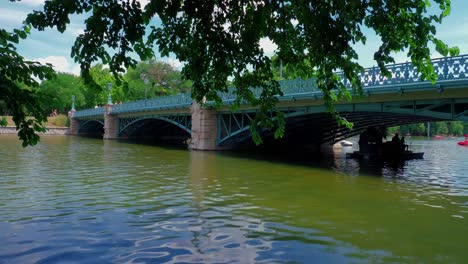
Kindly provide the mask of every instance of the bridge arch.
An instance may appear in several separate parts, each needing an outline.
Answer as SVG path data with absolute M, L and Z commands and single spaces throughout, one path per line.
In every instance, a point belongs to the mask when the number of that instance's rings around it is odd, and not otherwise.
M 169 142 L 178 144 L 184 142 L 191 137 L 191 115 L 165 116 L 155 116 L 148 116 L 124 118 L 119 118 L 119 129 L 118 134 L 119 138 L 125 138 L 139 140 L 143 140 L 155 142 Z
M 380 108 L 356 111 L 340 111 L 340 115 L 354 124 L 353 128 L 349 129 L 343 126 L 339 126 L 337 120 L 323 110 L 306 108 L 288 109 L 284 111 L 286 124 L 286 128 L 283 139 L 279 140 L 274 140 L 274 130 L 264 130 L 260 131 L 262 138 L 266 144 L 271 143 L 277 145 L 282 143 L 289 146 L 314 145 L 319 145 L 328 142 L 333 143 L 359 134 L 370 127 L 389 127 L 393 126 L 417 123 L 449 120 L 453 114 L 437 113 L 429 113 L 426 111 L 406 112 L 398 108 L 390 109 L 384 112 Z M 250 122 L 253 119 L 254 113 L 245 113 L 229 114 L 225 113 L 220 116 L 220 130 L 218 142 L 218 146 L 237 145 L 247 144 L 251 141 L 250 128 Z
M 88 120 L 81 120 L 79 123 L 78 129 L 78 133 L 76 134 L 83 136 L 102 137 L 104 133 L 104 121 L 99 119 L 90 119 Z

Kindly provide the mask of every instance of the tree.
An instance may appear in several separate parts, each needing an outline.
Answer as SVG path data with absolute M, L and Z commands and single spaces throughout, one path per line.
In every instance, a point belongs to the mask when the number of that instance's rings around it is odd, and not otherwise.
M 167 63 L 159 60 L 151 59 L 151 60 L 140 62 L 134 67 L 128 69 L 127 73 L 123 77 L 124 80 L 125 90 L 127 96 L 126 100 L 137 100 L 159 96 L 173 95 L 179 93 L 184 93 L 190 91 L 191 87 L 191 82 L 183 79 L 182 74 Z
M 447 122 L 437 122 L 436 125 L 436 134 L 440 134 L 447 135 L 449 131 L 447 124 Z
M 0 127 L 6 127 L 8 123 L 6 117 L 1 117 L 0 120 Z
M 455 48 L 450 48 L 436 37 L 435 24 L 440 23 L 450 12 L 450 0 L 433 0 L 440 10 L 439 14 L 428 13 L 429 0 L 390 0 L 270 1 L 251 0 L 245 1 L 176 1 L 150 0 L 143 10 L 137 0 L 92 0 L 87 1 L 71 0 L 67 1 L 46 1 L 42 11 L 35 11 L 25 20 L 39 30 L 54 26 L 61 32 L 65 31 L 71 14 L 87 13 L 85 32 L 78 36 L 70 54 L 81 64 L 82 74 L 89 81 L 89 72 L 92 64 L 98 60 L 108 64 L 113 73 L 124 72 L 126 68 L 136 64 L 135 52 L 143 61 L 154 56 L 154 45 L 164 56 L 172 54 L 185 63 L 182 70 L 185 78 L 193 82 L 192 97 L 200 102 L 204 98 L 220 102 L 219 91 L 227 91 L 228 81 L 232 79 L 238 104 L 244 100 L 258 106 L 260 110 L 252 127 L 259 125 L 269 128 L 277 127 L 276 136 L 282 136 L 285 121 L 280 118 L 270 119 L 272 108 L 278 100 L 276 95 L 281 94 L 278 83 L 273 80 L 271 60 L 263 51 L 259 44 L 261 39 L 268 38 L 278 46 L 277 55 L 288 65 L 307 63 L 315 72 L 319 89 L 323 91 L 325 104 L 330 112 L 336 115 L 341 124 L 350 124 L 336 113 L 332 103 L 340 98 L 351 99 L 351 94 L 335 73 L 340 70 L 350 82 L 354 91 L 362 91 L 358 75 L 363 69 L 357 62 L 358 57 L 353 44 L 366 42 L 365 27 L 375 31 L 382 42 L 374 57 L 384 74 L 389 74 L 384 65 L 393 62 L 392 51 L 405 51 L 421 74 L 422 79 L 436 80 L 436 75 L 430 62 L 429 43 L 434 43 L 438 52 L 444 55 L 455 55 L 459 51 Z M 160 26 L 147 27 L 155 16 L 161 20 Z M 256 98 L 250 87 L 262 87 L 260 97 Z
M 426 132 L 426 128 L 425 123 L 421 123 L 413 125 L 415 126 L 414 130 L 410 133 L 414 134 L 419 135 L 424 135 Z
M 19 137 L 23 142 L 23 146 L 34 145 L 39 141 L 39 137 L 35 132 L 46 131 L 43 123 L 47 120 L 47 116 L 41 107 L 40 102 L 40 98 L 35 91 L 36 91 L 39 84 L 34 77 L 36 77 L 41 80 L 48 78 L 52 78 L 54 73 L 50 64 L 44 65 L 34 62 L 25 60 L 21 55 L 17 53 L 15 45 L 19 43 L 20 39 L 25 39 L 30 30 L 30 26 L 25 26 L 20 29 L 15 29 L 12 33 L 0 28 L 0 99 L 13 117 Z M 28 118 L 32 116 L 35 118 Z
M 75 105 L 78 107 L 84 106 L 85 100 L 83 93 L 84 87 L 83 83 L 80 77 L 71 74 L 65 73 L 58 73 L 54 78 L 42 82 L 39 87 L 38 92 L 44 99 L 43 100 L 42 107 L 46 114 L 51 112 L 54 109 L 61 113 L 67 113 L 67 111 L 71 109 L 72 99 L 70 98 L 74 95 L 76 99 Z
M 463 134 L 464 129 L 463 122 L 459 121 L 453 121 L 455 122 L 450 122 L 449 131 L 450 134 L 458 136 L 462 136 Z
M 273 75 L 275 80 L 280 80 L 284 79 L 286 80 L 291 79 L 295 79 L 300 78 L 305 80 L 306 79 L 312 78 L 316 76 L 315 70 L 310 65 L 307 60 L 300 63 L 290 64 L 292 63 L 284 63 L 282 59 L 280 59 L 277 55 L 273 55 L 271 59 L 272 63 L 272 69 Z
M 399 130 L 402 135 L 410 134 L 413 135 L 424 135 L 425 131 L 426 131 L 425 124 L 423 123 L 416 123 L 418 124 L 413 124 L 403 125 L 399 127 Z
M 442 134 L 447 134 L 459 136 L 462 136 L 468 128 L 468 123 L 460 121 L 453 121 L 449 122 L 443 121 L 438 122 L 431 122 L 430 125 L 431 131 L 431 135 Z M 421 123 L 417 124 L 412 124 L 392 127 L 388 129 L 392 133 L 399 132 L 403 134 L 409 133 L 413 135 L 424 135 L 426 132 L 426 123 Z
M 431 122 L 430 125 L 430 134 L 433 135 L 446 135 L 449 133 L 449 129 L 447 125 L 447 122 L 443 121 L 439 122 Z
M 86 82 L 85 89 L 84 93 L 87 107 L 92 108 L 98 105 L 106 105 L 108 98 L 108 85 L 111 84 L 111 95 L 113 101 L 121 101 L 125 100 L 125 94 L 122 83 L 117 79 L 122 77 L 119 75 L 113 75 L 108 68 L 105 68 L 103 64 L 99 63 L 91 67 L 89 72 L 88 81 L 84 80 Z

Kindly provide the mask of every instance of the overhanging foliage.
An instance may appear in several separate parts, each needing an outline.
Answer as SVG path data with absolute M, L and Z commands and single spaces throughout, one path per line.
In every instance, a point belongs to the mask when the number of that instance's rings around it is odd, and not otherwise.
M 293 65 L 304 64 L 316 73 L 318 87 L 324 92 L 325 103 L 329 111 L 337 116 L 340 124 L 351 125 L 336 113 L 332 103 L 340 99 L 350 99 L 351 95 L 335 73 L 340 70 L 350 82 L 355 93 L 362 90 L 357 74 L 364 69 L 359 65 L 354 43 L 366 43 L 365 28 L 372 30 L 379 36 L 382 42 L 374 57 L 381 70 L 388 73 L 383 65 L 393 62 L 392 51 L 408 51 L 408 56 L 421 73 L 421 78 L 435 81 L 436 77 L 430 63 L 430 43 L 435 44 L 436 50 L 443 55 L 456 55 L 459 49 L 448 47 L 436 37 L 435 24 L 440 23 L 450 12 L 450 0 L 355 0 L 263 1 L 248 0 L 242 1 L 213 0 L 209 1 L 185 1 L 151 0 L 144 8 L 135 0 L 70 0 L 65 1 L 46 1 L 42 11 L 36 11 L 28 16 L 26 22 L 39 30 L 54 26 L 60 32 L 65 31 L 71 14 L 87 13 L 85 32 L 78 36 L 72 50 L 72 57 L 81 64 L 82 74 L 87 77 L 92 64 L 97 61 L 109 64 L 111 71 L 118 73 L 137 62 L 132 56 L 135 52 L 143 60 L 153 57 L 156 46 L 163 55 L 173 54 L 184 63 L 182 72 L 193 84 L 192 96 L 198 101 L 205 99 L 219 102 L 218 91 L 227 91 L 228 79 L 232 78 L 238 103 L 245 101 L 259 106 L 260 111 L 256 119 L 258 125 L 278 129 L 276 135 L 281 138 L 285 122 L 269 120 L 269 113 L 277 100 L 276 95 L 281 93 L 272 73 L 271 60 L 263 51 L 259 43 L 262 38 L 270 38 L 278 47 L 277 54 L 285 64 Z M 260 98 L 255 98 L 248 87 L 263 87 Z M 430 3 L 438 6 L 438 15 L 427 12 Z M 161 21 L 159 27 L 152 24 L 155 18 Z

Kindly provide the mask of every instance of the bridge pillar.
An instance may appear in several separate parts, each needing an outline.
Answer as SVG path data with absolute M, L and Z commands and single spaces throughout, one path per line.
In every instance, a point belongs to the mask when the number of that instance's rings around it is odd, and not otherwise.
M 333 154 L 334 152 L 334 144 L 330 141 L 328 142 L 322 143 L 319 147 L 319 149 L 320 153 L 327 154 Z
M 68 117 L 70 121 L 70 126 L 68 131 L 67 134 L 72 135 L 76 135 L 78 134 L 79 122 L 78 120 L 74 118 L 75 110 L 72 110 L 68 112 Z
M 192 131 L 191 140 L 189 146 L 190 149 L 199 150 L 217 150 L 218 148 L 216 143 L 218 134 L 218 114 L 216 110 L 214 110 L 202 107 L 198 103 L 194 102 L 191 107 L 192 123 Z
M 105 107 L 104 118 L 104 134 L 103 139 L 116 139 L 118 138 L 119 120 L 117 116 L 110 114 L 112 109 L 112 105 L 108 103 Z

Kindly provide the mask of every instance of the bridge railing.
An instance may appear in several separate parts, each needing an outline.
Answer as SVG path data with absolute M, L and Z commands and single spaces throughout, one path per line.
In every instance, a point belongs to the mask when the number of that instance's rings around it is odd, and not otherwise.
M 391 73 L 390 77 L 383 76 L 379 68 L 375 67 L 368 68 L 360 75 L 361 83 L 363 88 L 396 87 L 409 84 L 422 83 L 420 80 L 420 74 L 411 62 L 395 64 L 386 66 Z M 133 101 L 118 105 L 114 105 L 112 109 L 112 114 L 127 113 L 141 111 L 158 110 L 172 108 L 189 107 L 192 103 L 191 93 L 185 93 L 172 96 L 161 97 L 144 100 Z M 457 80 L 468 79 L 468 55 L 461 55 L 461 56 L 433 59 L 431 62 L 438 77 L 438 82 Z M 284 80 L 279 82 L 283 94 L 282 99 L 301 96 L 320 95 L 321 93 L 317 86 L 315 80 L 311 78 L 307 80 L 298 79 L 294 80 Z M 85 117 L 103 115 L 105 109 L 101 108 L 82 110 L 75 113 L 75 117 Z M 228 92 L 219 94 L 225 104 L 234 101 L 236 96 L 232 87 Z M 258 98 L 261 93 L 261 88 L 252 88 L 252 90 Z M 340 74 L 344 84 L 349 88 L 351 88 L 350 82 Z
M 383 86 L 402 85 L 406 84 L 421 83 L 420 79 L 421 75 L 413 64 L 409 62 L 396 64 L 386 66 L 391 73 L 391 77 L 387 77 L 383 75 L 378 67 L 367 68 L 360 76 L 361 83 L 363 88 Z M 468 78 L 468 55 L 460 55 L 462 56 L 440 58 L 431 60 L 431 62 L 438 77 L 438 81 L 446 81 L 463 79 Z M 343 74 L 340 75 L 346 87 L 351 88 L 350 82 L 345 78 Z
M 103 108 L 105 107 L 96 107 L 98 108 L 94 108 L 82 110 L 75 112 L 73 116 L 74 118 L 78 118 L 97 117 L 103 117 L 105 109 Z
M 284 80 L 279 82 L 283 96 L 297 95 L 318 92 L 320 91 L 316 83 L 315 79 L 311 78 L 310 79 L 304 80 L 300 79 L 292 80 Z
M 280 88 L 283 93 L 283 96 L 286 97 L 293 95 L 309 94 L 316 92 L 320 92 L 314 79 L 312 78 L 305 80 L 299 79 L 287 80 L 283 80 L 279 81 Z M 234 88 L 230 88 L 228 92 L 219 93 L 220 97 L 222 98 L 223 102 L 231 102 L 235 100 L 236 96 L 234 92 Z M 260 97 L 262 90 L 263 89 L 255 87 L 257 88 L 251 88 L 253 93 L 256 97 Z
M 127 113 L 142 111 L 158 110 L 172 108 L 186 107 L 192 105 L 192 99 L 190 93 L 182 93 L 172 96 L 167 96 L 129 102 L 121 104 L 115 105 L 112 108 L 112 114 Z

